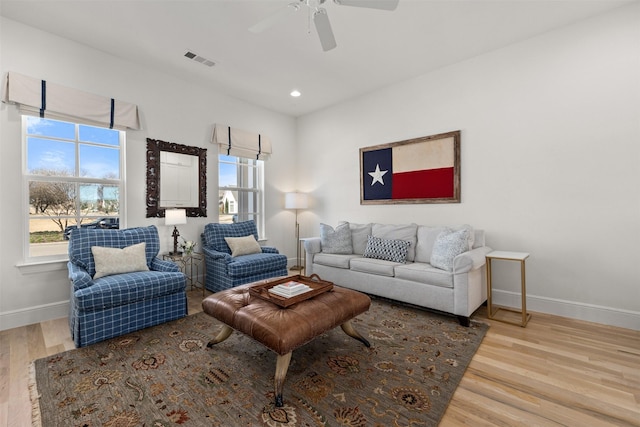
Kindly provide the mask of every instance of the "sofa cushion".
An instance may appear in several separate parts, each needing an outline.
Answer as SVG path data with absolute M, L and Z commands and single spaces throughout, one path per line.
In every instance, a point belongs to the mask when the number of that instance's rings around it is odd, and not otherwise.
M 402 264 L 390 261 L 370 258 L 353 258 L 350 263 L 350 269 L 356 271 L 378 275 L 392 277 L 394 276 L 394 268 Z
M 404 265 L 395 266 L 395 278 L 407 280 L 420 283 L 448 288 L 453 288 L 453 281 L 454 273 L 434 267 L 429 264 L 416 262 Z
M 353 248 L 350 228 L 348 222 L 341 222 L 335 229 L 329 225 L 321 223 L 320 226 L 320 234 L 322 249 L 322 253 L 335 254 L 353 254 Z
M 350 261 L 355 258 L 361 258 L 361 255 L 353 254 L 345 255 L 347 254 L 332 254 L 318 253 L 314 255 L 313 262 L 315 264 L 323 265 L 337 268 L 348 269 L 350 268 Z
M 445 227 L 439 227 L 419 226 L 417 230 L 417 240 L 415 261 L 422 263 L 430 263 L 433 247 L 436 240 L 439 234 L 447 228 Z
M 232 252 L 225 240 L 225 237 L 242 237 L 252 235 L 254 236 L 256 241 L 258 240 L 258 234 L 255 222 L 250 220 L 242 222 L 229 224 L 211 223 L 206 224 L 204 230 L 204 241 L 206 242 L 206 246 L 220 252 L 231 254 Z
M 233 278 L 239 278 L 246 277 L 258 274 L 264 274 L 271 271 L 286 269 L 287 259 L 285 255 L 273 253 L 261 253 L 259 254 L 252 254 L 233 258 L 227 265 L 227 275 Z
M 238 237 L 225 237 L 225 241 L 231 250 L 232 257 L 234 257 L 259 253 L 262 253 L 262 249 L 261 247 L 253 235 Z
M 160 245 L 157 227 L 153 226 L 124 229 L 94 229 L 82 228 L 74 230 L 70 237 L 68 252 L 70 261 L 83 268 L 93 277 L 95 274 L 95 263 L 91 248 L 95 246 L 115 248 L 122 248 L 143 242 L 145 242 L 145 256 L 149 269 L 153 260 L 159 253 Z
M 372 224 L 363 224 L 349 223 L 352 238 L 353 254 L 363 255 L 367 245 L 367 239 L 369 235 L 372 235 Z
M 402 240 L 385 239 L 372 236 L 369 236 L 367 246 L 363 255 L 363 257 L 368 258 L 378 259 L 400 263 L 406 262 L 408 249 L 410 245 L 410 242 Z
M 409 241 L 410 245 L 408 249 L 406 260 L 412 262 L 415 260 L 415 250 L 417 239 L 417 224 L 394 225 L 388 224 L 372 224 L 372 236 L 385 239 Z
M 141 243 L 129 246 L 121 249 L 117 248 L 94 246 L 91 249 L 94 259 L 96 272 L 93 277 L 95 279 L 110 275 L 140 271 L 149 271 L 146 261 L 145 252 L 146 242 Z
M 448 229 L 441 232 L 436 239 L 433 249 L 430 263 L 433 267 L 440 268 L 447 271 L 453 271 L 453 262 L 455 257 L 469 250 L 469 230 L 463 227 L 462 229 L 455 231 Z

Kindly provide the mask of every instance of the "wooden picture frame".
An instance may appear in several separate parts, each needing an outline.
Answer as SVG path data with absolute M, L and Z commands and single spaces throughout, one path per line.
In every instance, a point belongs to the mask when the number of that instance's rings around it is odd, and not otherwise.
M 460 203 L 460 130 L 369 147 L 360 148 L 360 201 L 361 205 L 378 204 L 419 204 L 442 203 Z
M 165 208 L 161 206 L 160 200 L 161 170 L 161 152 L 164 151 L 174 153 L 196 156 L 198 168 L 198 199 L 197 206 L 189 206 L 185 207 L 187 217 L 207 217 L 206 180 L 206 157 L 207 149 L 147 138 L 147 148 L 146 153 L 147 167 L 146 182 L 147 186 L 146 201 L 146 217 L 165 217 Z

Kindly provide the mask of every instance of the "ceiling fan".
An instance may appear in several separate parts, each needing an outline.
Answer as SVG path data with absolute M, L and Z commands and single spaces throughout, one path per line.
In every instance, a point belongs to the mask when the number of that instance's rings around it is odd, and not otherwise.
M 313 20 L 323 51 L 328 51 L 336 47 L 337 45 L 330 23 L 326 9 L 322 7 L 326 0 L 295 0 L 276 12 L 249 28 L 249 32 L 260 33 L 273 26 L 274 24 L 301 9 L 302 6 L 306 6 L 309 11 L 309 17 L 314 19 Z M 338 5 L 358 7 L 392 11 L 397 7 L 399 0 L 333 0 L 334 3 Z

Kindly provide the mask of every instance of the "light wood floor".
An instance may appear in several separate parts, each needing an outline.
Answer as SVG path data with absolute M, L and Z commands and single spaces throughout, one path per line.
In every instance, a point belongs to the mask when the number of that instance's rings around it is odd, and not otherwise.
M 491 327 L 457 389 L 442 421 L 441 426 L 619 426 L 640 426 L 640 332 L 535 313 L 526 328 L 519 327 L 486 319 L 485 309 L 481 308 L 473 319 L 490 323 Z M 0 426 L 20 427 L 31 425 L 31 410 L 28 388 L 29 364 L 32 360 L 74 348 L 68 329 L 67 319 L 63 318 L 0 332 Z M 189 296 L 189 314 L 201 311 L 202 292 L 190 291 Z

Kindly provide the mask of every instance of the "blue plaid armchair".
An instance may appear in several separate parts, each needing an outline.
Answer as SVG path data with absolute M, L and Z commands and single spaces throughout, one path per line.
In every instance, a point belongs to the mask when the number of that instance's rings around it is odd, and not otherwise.
M 69 323 L 72 337 L 77 348 L 107 339 L 183 317 L 187 315 L 186 277 L 174 263 L 157 258 L 160 247 L 158 232 L 155 226 L 119 230 L 89 229 L 74 229 L 70 236 L 68 269 L 71 288 Z M 91 247 L 125 248 L 145 241 L 145 254 L 148 271 L 141 271 L 109 275 L 94 279 L 96 265 Z
M 230 224 L 224 224 L 212 223 L 206 224 L 202 235 L 203 247 L 206 269 L 206 289 L 212 292 L 216 292 L 228 289 L 243 284 L 274 277 L 287 275 L 287 257 L 283 255 L 274 247 L 262 246 L 261 253 L 231 257 L 231 250 L 225 241 L 225 237 L 242 237 L 253 235 L 257 241 L 258 235 L 254 220 Z

